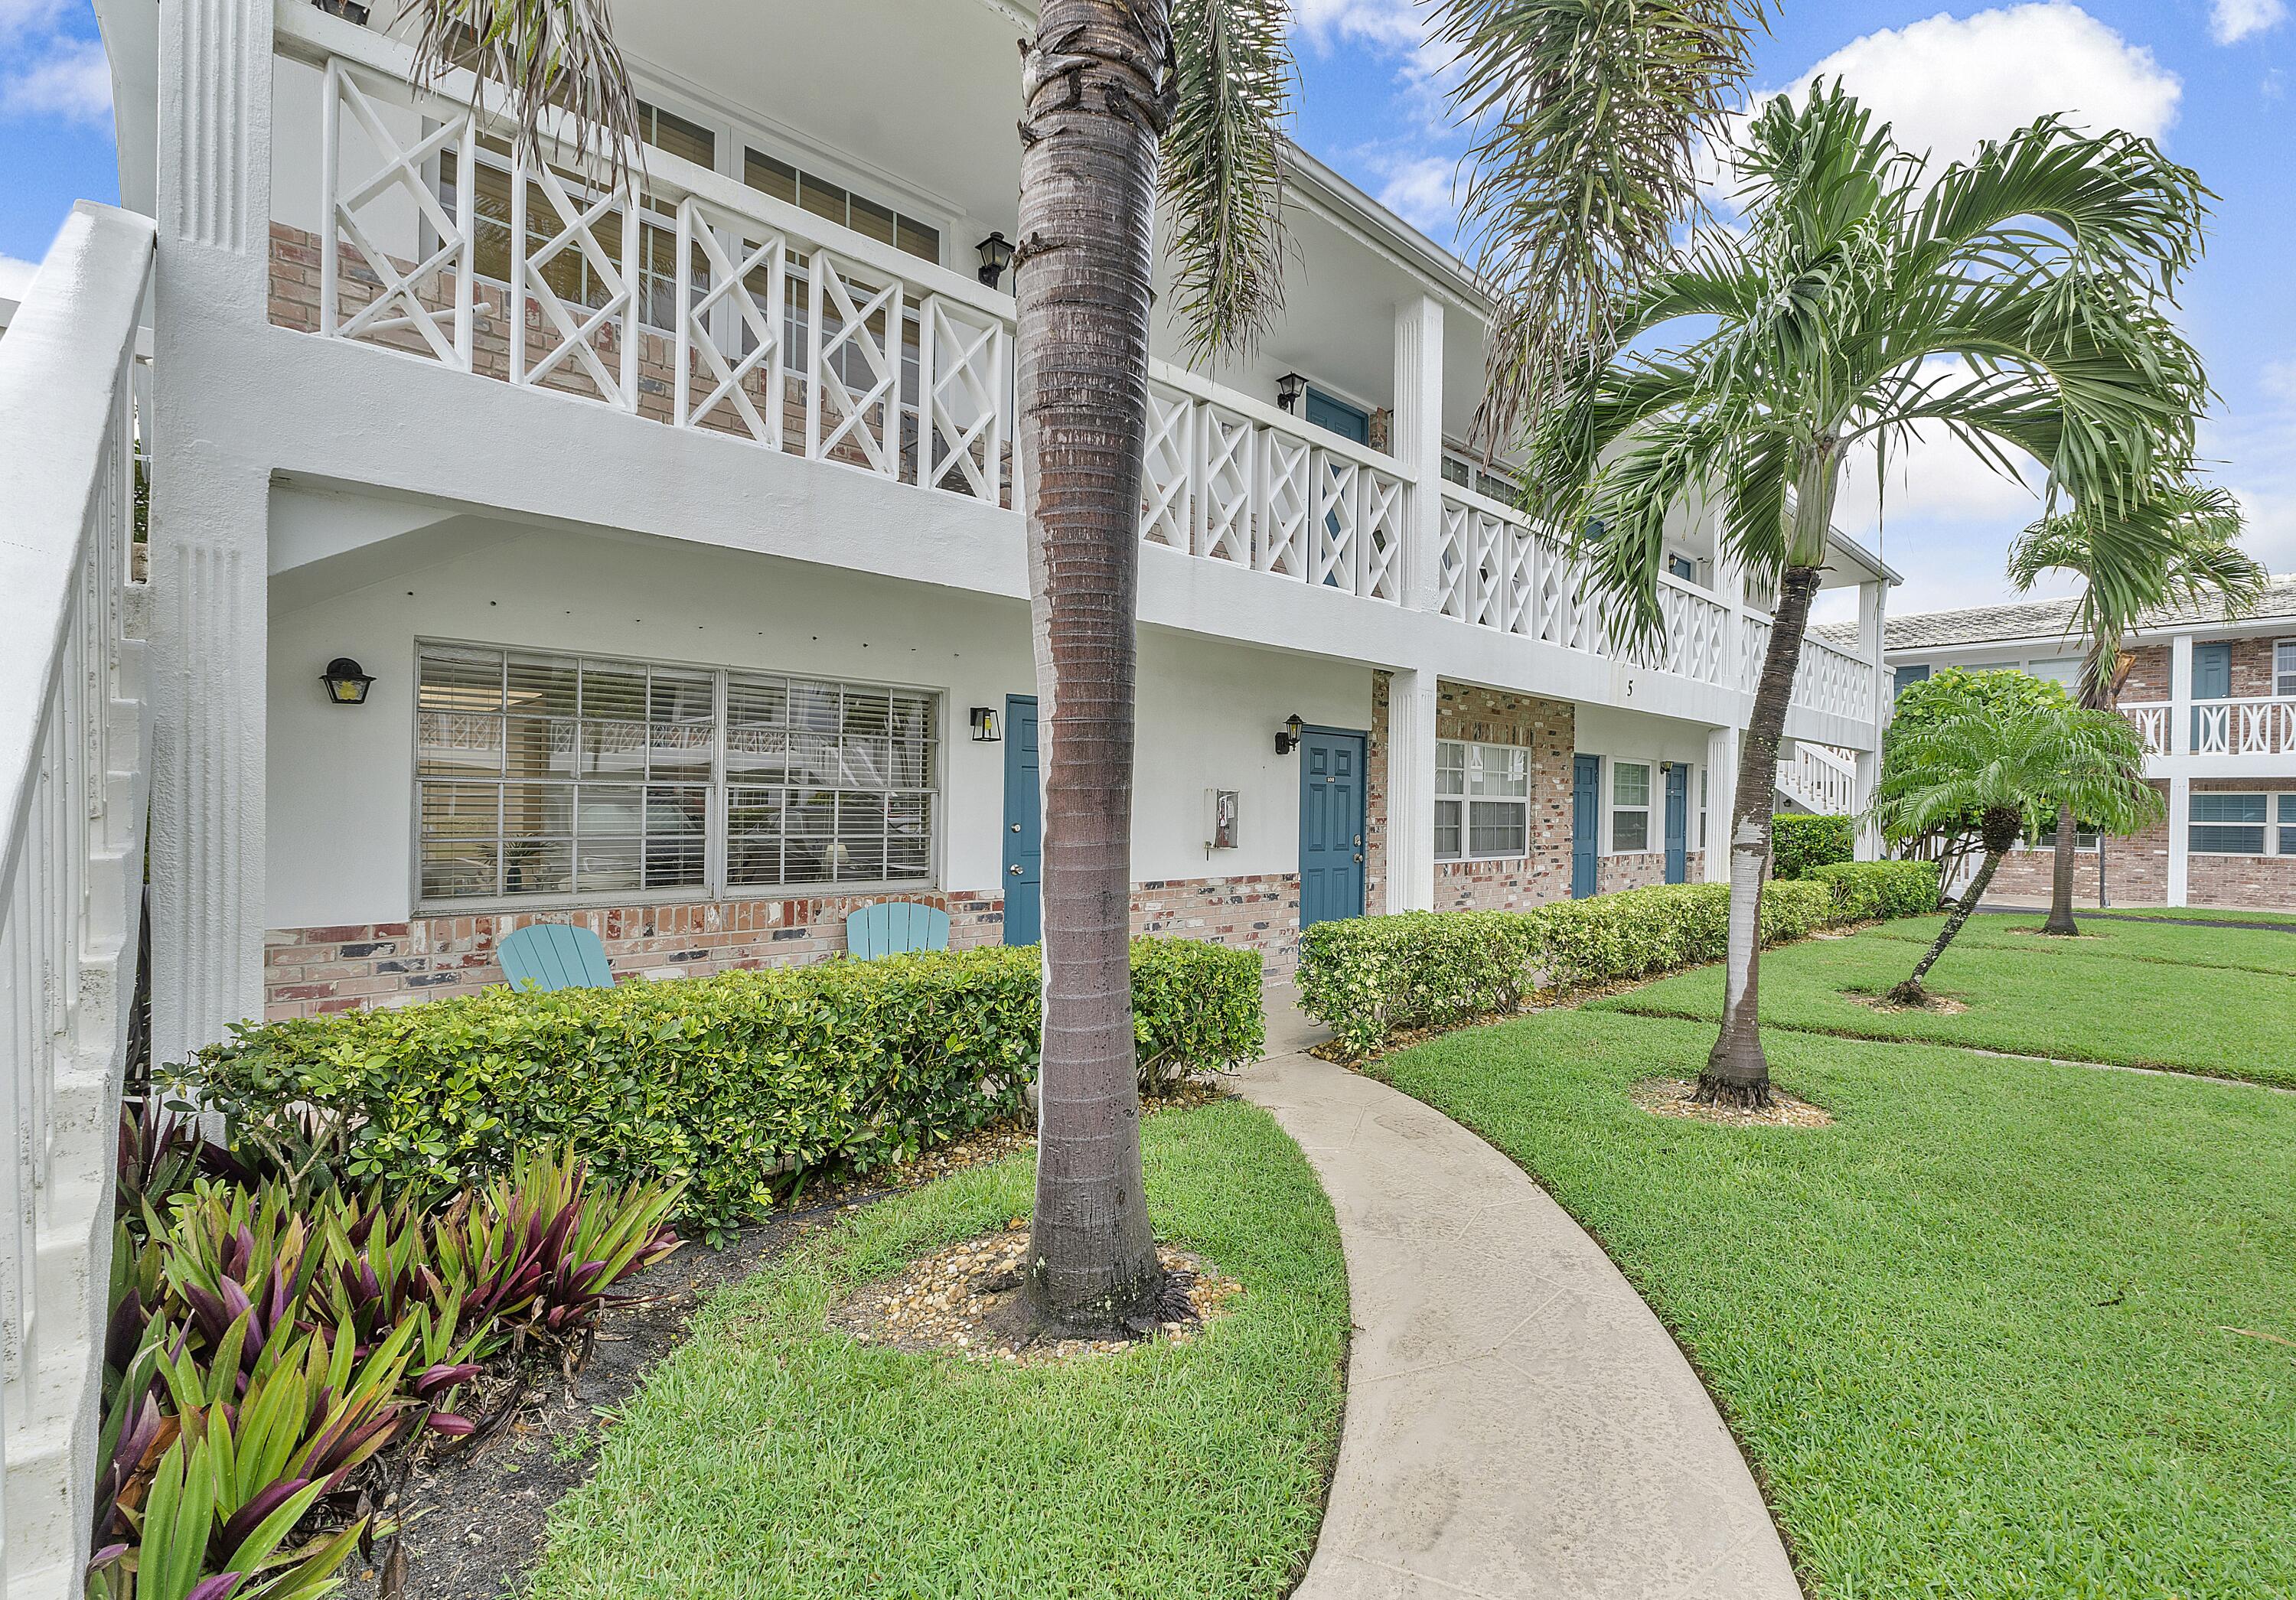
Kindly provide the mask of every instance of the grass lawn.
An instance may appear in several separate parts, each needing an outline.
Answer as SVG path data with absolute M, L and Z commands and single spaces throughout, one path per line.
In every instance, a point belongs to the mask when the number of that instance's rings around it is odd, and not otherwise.
M 2103 910 L 2084 910 L 2075 906 L 2076 921 L 2095 917 L 2150 921 L 2176 921 L 2258 923 L 2296 926 L 2296 914 L 2229 908 L 2112 907 Z
M 972 1169 L 857 1214 L 814 1246 L 705 1306 L 690 1343 L 661 1367 L 605 1437 L 596 1476 L 558 1507 L 530 1593 L 554 1600 L 660 1597 L 1282 1596 L 1312 1549 L 1339 1429 L 1349 1301 L 1335 1221 L 1305 1160 L 1263 1112 L 1233 1101 L 1151 1117 L 1143 1126 L 1149 1197 L 1160 1236 L 1193 1246 L 1247 1288 L 1232 1310 L 1186 1347 L 1160 1343 L 1057 1366 L 1012 1370 L 858 1345 L 824 1328 L 828 1306 L 845 1286 L 890 1275 L 931 1248 L 996 1229 L 1029 1209 L 1032 1166 L 1027 1158 Z
M 2112 918 L 2094 914 L 2079 917 L 2079 937 L 2065 939 L 2037 935 L 2045 915 L 2004 915 L 1989 913 L 1972 917 L 1956 938 L 1954 948 L 1968 944 L 2046 956 L 2066 954 L 2089 955 L 2296 975 L 2296 938 L 2287 933 L 2254 929 L 2187 926 L 2149 920 Z M 1877 924 L 1870 932 L 1925 947 L 1936 937 L 1944 918 L 1933 916 Z
M 2296 1349 L 2225 1329 L 2296 1337 L 2296 1099 L 2242 1086 L 1972 1056 L 1962 1051 L 1776 1032 L 1767 1040 L 1779 1082 L 1840 1120 L 1825 1129 L 1730 1129 L 1641 1112 L 1626 1091 L 1653 1073 L 1693 1074 L 1713 1038 L 1711 1026 L 1586 1008 L 1453 1033 L 1386 1059 L 1379 1071 L 1506 1151 L 1594 1233 L 1690 1350 L 1757 1466 L 1813 1597 L 2260 1596 L 2296 1593 Z
M 1921 948 L 1893 931 L 1869 931 L 1847 939 L 1815 939 L 1763 953 L 1759 1008 L 1764 1022 L 1792 1029 L 2177 1070 L 2296 1087 L 2296 976 L 2150 960 L 2121 960 L 2092 947 L 2039 948 L 2050 940 L 1980 928 L 1973 939 L 1966 931 L 1932 969 L 1926 984 L 1932 994 L 1965 1003 L 1966 1012 L 1876 1011 L 1851 996 L 1882 994 L 1910 973 Z M 1599 1008 L 1650 1015 L 1718 1018 L 1724 974 L 1717 965 L 1680 974 L 1595 1004 Z M 2273 931 L 2145 927 L 2145 934 L 2196 936 L 2211 949 L 2284 939 Z

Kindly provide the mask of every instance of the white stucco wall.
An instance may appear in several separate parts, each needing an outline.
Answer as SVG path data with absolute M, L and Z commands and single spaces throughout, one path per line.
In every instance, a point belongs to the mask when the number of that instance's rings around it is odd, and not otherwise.
M 1016 602 L 675 541 L 541 530 L 460 519 L 437 539 L 409 538 L 298 568 L 275 583 L 270 647 L 266 923 L 275 928 L 402 921 L 412 912 L 413 690 L 417 640 L 439 639 L 614 655 L 641 660 L 825 675 L 935 689 L 943 694 L 943 888 L 984 890 L 1001 872 L 1004 746 L 971 742 L 967 710 L 1035 691 L 1026 608 Z M 1296 871 L 1298 758 L 1275 755 L 1272 734 L 1287 713 L 1335 727 L 1368 726 L 1370 669 L 1147 628 L 1142 634 L 1133 876 L 1148 881 Z M 390 518 L 392 506 L 279 489 L 272 496 L 275 552 L 324 548 L 328 528 Z M 1212 785 L 1242 792 L 1241 846 L 1208 859 L 1202 845 L 1202 790 Z M 343 709 L 325 702 L 317 675 L 338 654 L 356 657 L 377 680 L 365 706 Z M 355 560 L 351 587 L 325 581 Z

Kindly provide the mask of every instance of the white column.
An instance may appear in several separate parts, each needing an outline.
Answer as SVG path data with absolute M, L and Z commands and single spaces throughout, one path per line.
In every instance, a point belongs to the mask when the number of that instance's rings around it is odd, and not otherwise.
M 1884 615 L 1888 585 L 1877 578 L 1858 585 L 1858 655 L 1871 667 L 1874 715 L 1869 745 L 1854 752 L 1856 767 L 1852 795 L 1853 815 L 1857 817 L 1856 853 L 1859 860 L 1878 860 L 1883 852 L 1879 830 L 1869 816 L 1881 767 L 1880 737 L 1890 717 L 1893 679 L 1884 660 Z
M 1708 743 L 1703 866 L 1704 882 L 1726 883 L 1729 880 L 1728 835 L 1737 776 L 1739 730 L 1731 726 L 1710 729 Z
M 2186 633 L 2175 635 L 2171 640 L 2171 658 L 2169 729 L 2170 754 L 2180 757 L 2191 753 L 2194 695 L 2194 636 Z
M 2170 778 L 2169 802 L 2169 849 L 2167 905 L 2179 908 L 2189 904 L 2188 859 L 2191 780 L 2180 775 Z M 2181 719 L 2190 715 L 2181 703 L 2173 713 Z M 2180 640 L 2189 650 L 2189 639 Z
M 1385 751 L 1386 768 L 1385 912 L 1431 909 L 1433 902 L 1433 792 L 1437 693 L 1437 676 L 1430 670 L 1402 670 L 1391 674 Z
M 1393 398 L 1390 450 L 1399 467 L 1414 480 L 1406 522 L 1404 604 L 1416 610 L 1434 610 L 1438 604 L 1441 469 L 1444 307 L 1433 297 L 1423 296 L 1397 304 L 1394 322 Z
M 156 459 L 151 504 L 152 713 L 152 872 L 154 1060 L 165 1063 L 224 1036 L 229 1022 L 260 1013 L 265 898 L 267 465 L 258 439 L 214 422 L 214 397 L 243 390 L 267 316 L 273 12 L 268 0 L 163 0 L 160 17 L 160 150 L 153 376 Z

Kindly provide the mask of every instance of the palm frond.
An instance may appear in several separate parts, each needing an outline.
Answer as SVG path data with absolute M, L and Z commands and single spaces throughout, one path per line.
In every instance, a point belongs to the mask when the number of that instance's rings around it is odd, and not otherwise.
M 1280 310 L 1286 238 L 1283 220 L 1284 135 L 1294 76 L 1288 44 L 1289 10 L 1282 0 L 1174 0 L 1171 28 L 1174 43 L 1173 104 L 1161 144 L 1161 193 L 1173 224 L 1174 284 L 1193 356 L 1248 351 Z
M 619 187 L 639 152 L 636 98 L 613 32 L 606 0 L 410 0 L 409 10 L 421 20 L 415 65 L 416 82 L 428 84 L 447 69 L 470 69 L 479 78 L 482 98 L 488 85 L 502 90 L 516 142 L 530 162 L 561 160 Z M 566 113 L 562 134 L 545 151 L 544 125 L 552 108 Z
M 1751 66 L 1751 33 L 1767 23 L 1768 0 L 1441 0 L 1433 29 L 1438 45 L 1456 59 L 1452 109 L 1476 133 L 1468 157 L 1462 231 L 1479 240 L 1477 266 L 1500 306 L 1490 332 L 1479 439 L 1493 448 L 1510 440 L 1523 417 L 1537 423 L 1547 399 L 1608 346 L 1612 315 L 1628 292 L 1668 257 L 1675 225 L 1698 209 L 1694 156 L 1701 137 L 1717 136 Z
M 1963 713 L 1913 728 L 1891 741 L 1873 811 L 1885 835 L 1897 841 L 1987 812 L 2014 811 L 2024 817 L 2030 836 L 2068 803 L 2083 824 L 2116 833 L 2131 833 L 2157 819 L 2164 808 L 2159 792 L 2144 780 L 2144 745 L 2129 722 L 2116 714 L 2077 706 L 2060 697 Z

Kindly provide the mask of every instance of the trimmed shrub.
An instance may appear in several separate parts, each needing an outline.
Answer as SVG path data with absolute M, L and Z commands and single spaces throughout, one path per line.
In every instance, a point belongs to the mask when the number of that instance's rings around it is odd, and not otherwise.
M 1038 1066 L 1039 970 L 1036 948 L 999 947 L 544 994 L 499 988 L 406 1008 L 244 1026 L 181 1069 L 178 1085 L 230 1119 L 236 1138 L 294 1145 L 313 1120 L 329 1159 L 348 1180 L 429 1187 L 504 1172 L 519 1152 L 563 1148 L 584 1156 L 608 1182 L 670 1179 L 686 1184 L 683 1212 L 716 1235 L 769 1208 L 777 1176 L 839 1166 L 866 1171 L 1019 1112 Z M 1185 939 L 1139 939 L 1132 948 L 1137 1057 L 1149 1081 L 1253 1061 L 1264 1043 L 1259 955 Z
M 1812 880 L 1830 885 L 1836 901 L 1835 920 L 1844 923 L 1930 915 L 1938 909 L 1940 895 L 1938 864 L 1926 861 L 1888 860 L 1830 864 L 1813 870 Z
M 1327 1025 L 1351 1053 L 1367 1055 L 1400 1030 L 1448 1027 L 1513 1012 L 1533 992 L 1570 993 L 1718 960 L 1726 954 L 1729 888 L 1719 883 L 1654 886 L 1541 906 L 1524 912 L 1423 912 L 1316 924 L 1302 936 L 1299 981 L 1304 1011 Z M 1849 918 L 1835 881 L 1773 882 L 1764 887 L 1760 934 L 1766 946 L 1789 942 Z M 1918 898 L 1899 888 L 1894 904 Z
M 1781 813 L 1773 817 L 1773 877 L 1783 882 L 1807 879 L 1820 866 L 1853 862 L 1855 856 L 1855 826 L 1853 818 L 1844 816 Z

